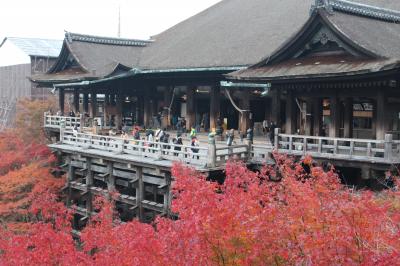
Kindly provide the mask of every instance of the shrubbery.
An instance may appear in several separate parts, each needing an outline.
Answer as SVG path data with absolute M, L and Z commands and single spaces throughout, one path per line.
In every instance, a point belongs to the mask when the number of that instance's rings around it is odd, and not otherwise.
M 69 265 L 73 264 L 114 265 L 300 265 L 335 265 L 339 264 L 354 265 L 399 265 L 400 237 L 400 194 L 396 189 L 375 194 L 369 191 L 354 191 L 342 186 L 333 170 L 325 172 L 319 167 L 311 167 L 309 173 L 304 171 L 304 164 L 310 165 L 310 157 L 302 165 L 282 155 L 276 154 L 278 168 L 264 167 L 260 173 L 251 172 L 242 164 L 233 162 L 226 165 L 226 182 L 222 185 L 206 181 L 205 177 L 181 165 L 175 165 L 172 172 L 175 177 L 173 211 L 180 215 L 177 221 L 159 217 L 151 226 L 134 221 L 124 224 L 116 223 L 112 203 L 101 201 L 102 210 L 82 232 L 80 242 L 74 242 L 70 234 L 69 213 L 48 191 L 42 191 L 42 197 L 36 195 L 35 214 L 43 207 L 46 211 L 42 219 L 33 224 L 27 234 L 13 234 L 6 230 L 2 232 L 0 245 L 2 261 L 6 264 L 53 264 Z M 282 176 L 281 182 L 269 181 L 275 178 L 277 168 Z

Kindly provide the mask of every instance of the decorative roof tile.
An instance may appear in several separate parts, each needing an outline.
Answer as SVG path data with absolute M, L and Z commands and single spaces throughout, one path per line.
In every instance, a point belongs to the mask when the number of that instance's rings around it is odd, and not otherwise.
M 106 37 L 79 34 L 68 32 L 66 32 L 65 36 L 69 43 L 71 43 L 74 41 L 86 42 L 100 44 L 112 45 L 131 46 L 145 46 L 152 42 L 147 40 L 129 39 L 120 38 Z
M 312 5 L 311 11 L 312 11 L 318 8 L 325 8 L 329 12 L 337 11 L 371 18 L 391 22 L 400 23 L 400 12 L 395 10 L 383 8 L 375 6 L 354 2 L 346 0 L 316 0 L 314 5 Z

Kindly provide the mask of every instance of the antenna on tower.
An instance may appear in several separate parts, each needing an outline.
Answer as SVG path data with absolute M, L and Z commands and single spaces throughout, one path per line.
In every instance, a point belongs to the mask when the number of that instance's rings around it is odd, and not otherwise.
M 121 35 L 121 13 L 120 11 L 121 5 L 119 2 L 118 7 L 118 31 L 117 35 L 120 39 Z

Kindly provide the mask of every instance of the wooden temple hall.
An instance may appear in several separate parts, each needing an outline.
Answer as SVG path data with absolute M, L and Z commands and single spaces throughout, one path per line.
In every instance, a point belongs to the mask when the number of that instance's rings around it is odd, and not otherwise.
M 221 171 L 228 159 L 240 159 L 249 164 L 261 164 L 267 162 L 273 149 L 299 157 L 309 154 L 321 162 L 331 162 L 337 166 L 359 169 L 348 176 L 357 176 L 364 183 L 375 178 L 384 178 L 383 172 L 400 162 L 400 0 L 301 0 L 224 0 L 206 10 L 147 40 L 125 39 L 66 33 L 61 52 L 56 63 L 47 73 L 30 77 L 32 82 L 53 88 L 58 93 L 60 114 L 45 114 L 45 128 L 60 139 L 49 147 L 57 152 L 67 175 L 68 204 L 77 211 L 76 228 L 82 226 L 93 211 L 92 198 L 96 195 L 106 195 L 116 189 L 120 194 L 116 204 L 124 220 L 136 217 L 146 222 L 157 214 L 169 215 L 171 175 L 171 166 L 174 161 L 180 161 L 206 173 Z M 100 129 L 118 128 L 135 125 L 155 129 L 159 127 L 175 130 L 176 123 L 185 118 L 187 130 L 192 126 L 206 132 L 221 125 L 226 129 L 235 129 L 244 134 L 249 128 L 253 128 L 255 139 L 250 135 L 242 141 L 237 137 L 234 145 L 228 147 L 224 141 L 203 135 L 200 146 L 195 152 L 186 139 L 181 146 L 171 143 L 164 145 L 144 139 L 132 141 L 116 136 L 105 135 Z M 271 141 L 261 134 L 263 120 L 275 125 Z M 82 116 L 69 117 L 70 110 Z M 96 131 L 89 131 L 87 126 L 96 126 Z M 80 132 L 72 132 L 76 124 Z M 84 112 L 88 117 L 82 122 Z

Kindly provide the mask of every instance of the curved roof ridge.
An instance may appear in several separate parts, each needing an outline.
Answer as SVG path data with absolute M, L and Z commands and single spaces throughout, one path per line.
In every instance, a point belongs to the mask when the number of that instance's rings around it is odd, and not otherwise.
M 362 16 L 385 21 L 389 22 L 400 23 L 400 11 L 391 9 L 384 8 L 376 6 L 364 4 L 347 0 L 316 0 L 314 5 L 312 7 L 311 11 L 320 8 L 326 8 L 329 12 L 336 11 Z
M 67 32 L 65 34 L 66 40 L 70 43 L 74 41 L 86 42 L 93 43 L 109 45 L 133 46 L 145 46 L 153 41 L 149 40 L 143 40 L 135 39 L 119 38 L 111 37 L 99 36 L 82 34 Z

